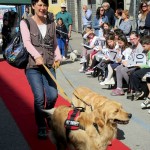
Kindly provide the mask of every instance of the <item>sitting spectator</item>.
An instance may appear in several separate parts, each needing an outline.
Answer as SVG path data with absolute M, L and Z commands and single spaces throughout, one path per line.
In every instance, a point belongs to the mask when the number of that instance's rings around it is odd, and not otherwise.
M 117 9 L 115 13 L 116 18 L 115 23 L 114 29 L 118 29 L 122 21 L 122 9 Z
M 81 65 L 82 63 L 82 66 L 80 70 L 79 68 L 79 72 L 85 72 L 86 68 L 88 67 L 86 61 L 87 63 L 87 59 L 86 59 L 88 54 L 90 54 L 93 50 L 94 46 L 95 48 L 95 43 L 97 39 L 97 35 L 96 37 L 94 33 L 90 33 L 90 31 L 88 36 L 87 34 L 87 43 L 83 45 L 84 47 L 83 46 L 82 57 L 80 63 Z
M 112 91 L 111 95 L 115 96 L 124 95 L 124 92 L 122 86 L 123 88 L 123 79 L 125 79 L 126 83 L 129 84 L 129 77 L 128 73 L 136 69 L 135 67 L 129 67 L 128 68 L 127 63 L 129 61 L 125 60 L 121 62 L 123 63 L 122 64 L 118 66 L 115 70 L 116 70 L 117 88 Z M 132 45 L 132 50 L 131 55 L 133 55 L 135 53 L 139 53 L 143 52 L 143 49 L 142 44 L 141 46 L 139 39 L 140 41 L 140 38 L 138 34 L 139 33 L 133 32 L 132 32 L 130 36 L 130 41 Z
M 104 82 L 105 85 L 111 85 L 115 84 L 114 81 L 113 77 L 113 73 L 117 66 L 118 66 L 122 63 L 120 62 L 126 61 L 127 61 L 127 60 L 131 53 L 132 49 L 130 48 L 129 47 L 127 39 L 125 35 L 123 34 L 121 35 L 119 35 L 118 42 L 119 48 L 117 48 L 117 52 L 116 59 L 115 61 L 109 64 L 108 65 L 108 73 L 107 77 Z
M 94 31 L 95 35 L 100 37 L 103 36 L 103 29 L 102 26 L 103 28 L 103 23 L 106 23 L 104 22 L 108 23 L 108 19 L 107 16 L 104 15 L 104 8 L 102 7 L 98 7 L 97 11 L 96 12 L 96 16 L 94 17 L 93 24 Z
M 123 10 L 122 13 L 122 21 L 119 27 L 119 29 L 121 29 L 126 36 L 129 36 L 132 30 L 132 26 L 130 21 L 129 18 L 129 11 L 127 10 Z
M 131 89 L 135 92 L 134 96 L 134 100 L 136 100 L 140 97 L 143 96 L 144 93 L 141 88 L 142 87 L 141 84 L 142 79 L 144 75 L 148 72 L 150 72 L 150 68 L 149 64 L 150 60 L 150 36 L 146 36 L 142 38 L 141 42 L 143 46 L 145 51 L 147 51 L 146 56 L 147 54 L 147 64 L 145 65 L 135 65 L 139 68 L 137 70 L 130 75 Z

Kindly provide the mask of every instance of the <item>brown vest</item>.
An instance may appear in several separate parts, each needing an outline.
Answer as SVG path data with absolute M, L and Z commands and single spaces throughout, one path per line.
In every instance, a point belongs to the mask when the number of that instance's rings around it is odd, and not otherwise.
M 32 44 L 35 48 L 41 55 L 43 58 L 45 66 L 46 64 L 48 67 L 52 66 L 52 65 L 54 61 L 54 40 L 56 32 L 55 31 L 55 24 L 54 22 L 50 23 L 47 24 L 47 31 L 45 36 L 44 39 L 43 39 L 39 29 L 37 25 L 33 19 L 32 18 L 28 18 L 28 20 L 30 24 L 30 34 L 31 42 Z M 36 66 L 34 58 L 30 55 L 29 56 L 29 61 L 27 65 L 27 68 L 37 68 L 37 66 Z

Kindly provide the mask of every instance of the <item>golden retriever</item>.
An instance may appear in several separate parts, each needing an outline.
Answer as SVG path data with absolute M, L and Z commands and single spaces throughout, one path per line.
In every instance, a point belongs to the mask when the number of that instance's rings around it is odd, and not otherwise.
M 72 102 L 73 107 L 84 107 L 86 112 L 90 112 L 92 110 L 99 109 L 102 111 L 100 112 L 105 112 L 105 118 L 109 113 L 108 121 L 109 119 L 109 125 L 113 127 L 112 128 L 114 131 L 114 136 L 118 135 L 117 134 L 117 124 L 123 122 L 120 120 L 124 120 L 124 115 L 121 115 L 122 112 L 124 112 L 120 103 L 111 100 L 106 97 L 99 94 L 95 92 L 94 92 L 88 88 L 84 87 L 79 87 L 75 89 L 73 93 Z M 114 110 L 114 109 L 118 110 L 119 112 L 116 114 L 119 114 L 119 118 L 118 119 L 116 118 L 115 120 L 115 118 L 111 120 L 111 116 L 110 115 L 114 116 L 115 111 Z M 116 115 L 115 117 L 117 117 Z M 106 118 L 105 120 L 107 120 Z M 116 108 L 117 107 L 119 108 Z
M 77 130 L 71 130 L 68 137 L 69 141 L 67 139 L 66 134 L 66 130 L 64 126 L 64 123 L 67 118 L 68 114 L 69 111 L 73 109 L 73 108 L 65 106 L 59 106 L 59 107 L 55 109 L 53 113 L 48 113 L 52 115 L 51 116 L 52 131 L 55 138 L 56 144 L 58 150 L 65 150 L 68 145 L 68 144 L 73 146 L 71 147 L 77 150 L 106 150 L 108 145 L 115 136 L 116 132 L 115 130 L 116 128 L 116 124 L 119 123 L 127 124 L 131 118 L 131 114 L 128 113 L 123 110 L 121 104 L 118 103 L 113 101 L 105 101 L 100 107 L 100 109 L 94 109 L 93 111 L 87 112 L 81 112 L 79 116 L 76 119 L 79 123 L 82 128 L 81 128 Z

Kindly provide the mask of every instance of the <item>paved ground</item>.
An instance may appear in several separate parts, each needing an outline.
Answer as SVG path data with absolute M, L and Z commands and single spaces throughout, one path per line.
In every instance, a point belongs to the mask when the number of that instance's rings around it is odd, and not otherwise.
M 150 114 L 147 113 L 147 110 L 141 110 L 140 107 L 140 103 L 143 101 L 133 101 L 127 100 L 125 96 L 114 97 L 110 95 L 111 90 L 108 90 L 107 87 L 99 85 L 97 78 L 93 78 L 82 73 L 79 73 L 78 70 L 81 66 L 80 67 L 79 61 L 73 62 L 72 63 L 69 59 L 62 64 L 61 68 L 62 68 L 65 75 L 71 82 L 74 86 L 74 87 L 81 86 L 85 86 L 91 88 L 92 90 L 108 97 L 122 103 L 124 108 L 129 112 L 133 114 L 133 117 L 131 121 L 128 125 L 120 125 L 119 128 L 119 139 L 133 150 L 148 150 L 150 146 L 150 141 L 149 143 L 150 135 Z M 28 145 L 22 136 L 13 119 L 11 115 L 3 103 L 1 99 L 0 100 L 0 149 L 5 150 L 17 150 L 15 149 L 22 150 L 29 150 Z M 70 98 L 72 94 L 73 90 L 72 88 L 65 79 L 59 69 L 57 71 L 57 79 L 61 86 L 65 91 Z M 73 49 L 77 49 L 80 53 L 82 48 L 80 43 L 82 43 L 82 39 L 81 34 L 75 33 L 73 33 L 72 38 L 72 40 L 70 40 L 70 44 L 72 48 Z M 24 145 L 23 147 L 21 146 Z

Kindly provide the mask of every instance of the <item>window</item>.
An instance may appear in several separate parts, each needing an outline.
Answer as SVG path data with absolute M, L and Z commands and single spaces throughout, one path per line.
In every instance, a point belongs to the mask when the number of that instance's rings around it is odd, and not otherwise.
M 57 2 L 57 0 L 52 0 L 52 4 L 56 4 Z

